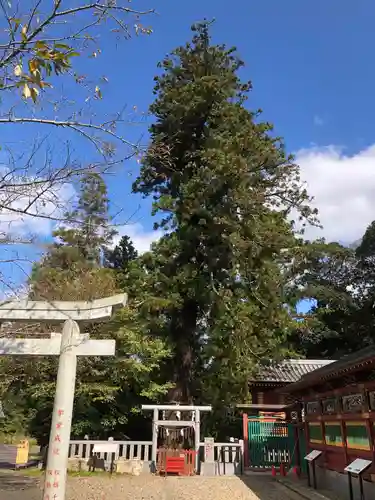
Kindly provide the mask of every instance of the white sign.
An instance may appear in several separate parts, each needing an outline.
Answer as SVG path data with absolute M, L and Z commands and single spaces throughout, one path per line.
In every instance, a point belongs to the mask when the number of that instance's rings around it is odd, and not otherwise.
M 372 463 L 372 461 L 361 459 L 356 459 L 345 468 L 344 471 L 347 472 L 358 475 L 360 474 L 369 467 Z
M 214 438 L 210 437 L 205 437 L 204 440 L 204 448 L 205 462 L 214 462 L 214 445 L 215 443 Z
M 111 442 L 108 442 L 104 443 L 94 444 L 93 453 L 117 453 L 119 445 L 115 443 Z
M 304 459 L 310 462 L 312 462 L 318 458 L 322 455 L 322 451 L 316 450 L 312 450 L 308 455 L 304 457 Z

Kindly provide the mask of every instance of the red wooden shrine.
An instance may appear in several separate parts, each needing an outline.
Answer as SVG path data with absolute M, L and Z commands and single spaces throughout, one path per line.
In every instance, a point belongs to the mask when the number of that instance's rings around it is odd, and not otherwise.
M 182 476 L 190 476 L 194 474 L 196 462 L 195 458 L 197 453 L 193 450 L 184 450 L 158 449 L 157 470 L 158 474 L 176 474 Z
M 298 381 L 278 390 L 301 402 L 303 406 L 303 420 L 308 450 L 316 449 L 324 452 L 317 463 L 320 467 L 342 473 L 347 465 L 357 458 L 372 460 L 373 464 L 364 477 L 375 482 L 375 347 L 370 347 L 345 357 L 340 360 L 305 375 Z

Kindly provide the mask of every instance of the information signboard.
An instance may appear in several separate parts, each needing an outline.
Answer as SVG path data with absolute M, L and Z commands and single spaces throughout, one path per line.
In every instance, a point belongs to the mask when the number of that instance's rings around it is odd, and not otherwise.
M 304 459 L 310 462 L 312 462 L 321 456 L 322 452 L 323 451 L 317 450 L 312 450 L 308 455 L 304 457 Z
M 99 443 L 94 445 L 93 449 L 93 453 L 117 453 L 119 444 L 111 442 L 106 442 L 108 443 Z
M 344 470 L 344 471 L 352 474 L 359 475 L 367 469 L 372 463 L 371 461 L 363 459 L 356 459 L 347 466 Z

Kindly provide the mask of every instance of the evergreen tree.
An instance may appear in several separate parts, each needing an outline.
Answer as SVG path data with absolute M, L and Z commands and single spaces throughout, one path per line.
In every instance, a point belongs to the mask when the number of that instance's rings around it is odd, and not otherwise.
M 56 293 L 61 299 L 77 295 L 77 281 L 84 279 L 85 283 L 81 281 L 78 288 L 81 293 L 79 298 L 84 295 L 87 299 L 93 298 L 92 293 L 96 294 L 99 289 L 90 285 L 90 277 L 96 269 L 102 266 L 105 251 L 107 247 L 111 245 L 115 232 L 110 226 L 109 203 L 106 184 L 101 176 L 96 173 L 90 173 L 82 178 L 80 193 L 76 206 L 65 217 L 66 223 L 56 230 L 53 234 L 55 241 L 41 262 L 35 266 L 32 278 L 32 296 L 41 300 L 45 297 L 51 300 L 57 298 Z M 101 283 L 101 293 L 107 293 L 106 286 L 112 287 L 109 283 Z M 100 273 L 105 282 L 108 275 Z M 65 297 L 60 297 L 63 292 Z
M 323 240 L 309 245 L 309 250 L 305 255 L 305 259 L 298 271 L 299 278 L 296 283 L 298 292 L 297 298 L 313 298 L 316 302 L 306 319 L 297 325 L 295 332 L 294 345 L 301 350 L 308 357 L 326 357 L 338 359 L 343 355 L 356 351 L 368 345 L 374 344 L 375 318 L 374 310 L 375 284 L 375 225 L 373 221 L 368 227 L 357 249 L 344 247 L 336 243 L 326 244 Z
M 129 236 L 125 235 L 121 239 L 118 245 L 117 244 L 113 250 L 107 250 L 105 256 L 106 265 L 111 268 L 120 271 L 125 271 L 128 267 L 131 261 L 135 260 L 138 256 L 138 253 L 135 248 L 134 245 Z
M 132 296 L 128 307 L 117 313 L 113 320 L 106 324 L 86 326 L 86 331 L 95 337 L 116 339 L 116 358 L 80 358 L 77 367 L 77 380 L 72 435 L 83 437 L 85 435 L 105 437 L 111 434 L 121 438 L 127 433 L 125 428 L 128 418 L 143 400 L 160 396 L 166 388 L 153 379 L 159 364 L 168 353 L 163 341 L 150 335 L 146 327 L 138 317 L 136 288 L 131 288 Z M 54 233 L 57 239 L 39 264 L 35 267 L 31 282 L 32 290 L 31 295 L 34 300 L 90 300 L 108 296 L 121 292 L 116 274 L 112 269 L 102 267 L 104 254 L 113 237 L 108 210 L 108 200 L 105 183 L 101 177 L 95 174 L 83 178 L 80 196 L 75 209 L 67 215 L 67 224 Z M 23 397 L 25 402 L 24 415 L 29 418 L 30 431 L 43 444 L 48 438 L 57 367 L 56 359 L 22 360 L 21 369 L 18 358 L 11 358 L 2 365 L 4 377 L 1 392 Z M 123 278 L 124 290 L 129 293 L 128 284 Z
M 210 43 L 207 22 L 193 27 L 194 35 L 192 42 L 176 49 L 160 63 L 163 73 L 155 78 L 155 100 L 150 109 L 156 120 L 150 129 L 151 142 L 133 190 L 154 198 L 154 212 L 163 215 L 159 225 L 170 231 L 155 248 L 154 267 L 155 286 L 159 294 L 171 298 L 164 314 L 164 328 L 173 348 L 173 357 L 166 370 L 175 387 L 169 394 L 170 400 L 189 401 L 196 398 L 237 396 L 247 391 L 247 378 L 255 362 L 262 357 L 273 356 L 285 339 L 290 327 L 290 317 L 284 305 L 284 274 L 299 244 L 294 235 L 293 225 L 286 219 L 293 209 L 301 219 L 314 219 L 315 215 L 309 208 L 307 193 L 300 186 L 299 169 L 285 153 L 282 141 L 272 136 L 272 125 L 258 121 L 261 111 L 251 112 L 244 106 L 252 84 L 241 82 L 237 74 L 243 64 L 232 49 Z M 206 391 L 202 391 L 201 380 L 205 380 Z

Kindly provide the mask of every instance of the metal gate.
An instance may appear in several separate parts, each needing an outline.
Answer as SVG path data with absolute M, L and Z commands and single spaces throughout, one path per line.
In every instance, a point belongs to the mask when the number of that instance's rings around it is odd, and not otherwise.
M 296 447 L 299 441 L 295 439 L 294 428 L 293 424 L 289 424 L 285 422 L 273 421 L 266 421 L 262 419 L 249 419 L 248 425 L 249 461 L 250 468 L 270 468 L 273 466 L 278 466 L 282 463 L 291 465 L 295 465 L 296 457 Z

